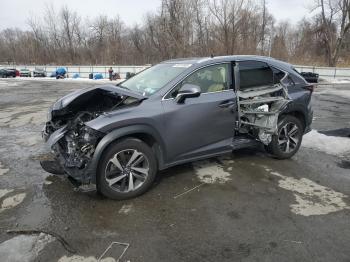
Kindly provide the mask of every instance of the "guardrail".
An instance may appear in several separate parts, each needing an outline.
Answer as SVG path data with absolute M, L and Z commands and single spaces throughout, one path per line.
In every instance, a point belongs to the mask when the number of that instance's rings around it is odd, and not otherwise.
M 151 65 L 137 66 L 121 66 L 117 65 L 93 66 L 65 66 L 67 65 L 57 66 L 35 65 L 36 66 L 28 65 L 0 65 L 0 68 L 16 68 L 17 70 L 24 69 L 28 69 L 32 72 L 35 68 L 39 68 L 45 70 L 48 77 L 59 68 L 61 67 L 65 68 L 70 78 L 75 74 L 79 74 L 79 77 L 88 78 L 90 73 L 96 74 L 97 73 L 101 73 L 105 79 L 109 77 L 108 71 L 111 66 L 115 73 L 119 73 L 120 77 L 125 79 L 127 72 L 133 73 L 137 73 L 149 67 Z
M 64 67 L 67 71 L 69 76 L 71 77 L 75 74 L 79 74 L 80 77 L 84 78 L 88 78 L 90 73 L 96 74 L 97 73 L 101 73 L 104 78 L 108 78 L 108 70 L 111 66 L 116 74 L 117 71 L 122 79 L 126 77 L 127 72 L 133 73 L 137 73 L 151 66 L 150 65 L 136 66 L 104 65 L 106 66 L 69 66 L 65 65 L 61 66 L 57 66 L 35 65 L 36 66 L 28 65 L 13 65 L 15 66 L 7 65 L 0 65 L 0 68 L 13 68 L 20 69 L 24 68 L 28 69 L 32 71 L 36 68 L 42 68 L 47 72 L 47 76 L 56 71 L 60 67 Z M 309 66 L 295 65 L 296 69 L 301 72 L 308 72 L 319 73 L 320 77 L 333 78 L 350 78 L 350 68 L 330 67 L 323 67 Z
M 333 78 L 350 78 L 350 68 L 330 67 L 325 67 L 307 66 L 295 65 L 295 68 L 300 72 L 309 72 L 318 73 L 320 77 Z

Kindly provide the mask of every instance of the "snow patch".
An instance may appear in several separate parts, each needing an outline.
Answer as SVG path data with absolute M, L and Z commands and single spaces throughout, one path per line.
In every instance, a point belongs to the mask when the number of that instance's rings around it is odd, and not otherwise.
M 348 78 L 342 78 L 344 79 L 338 78 L 323 77 L 321 78 L 325 80 L 329 83 L 334 84 L 345 84 L 350 83 L 350 79 Z
M 0 198 L 1 198 L 8 194 L 9 193 L 13 192 L 13 189 L 0 189 Z
M 118 213 L 121 214 L 128 214 L 131 210 L 132 212 L 133 207 L 132 204 L 126 204 L 124 205 L 123 205 L 121 209 L 120 209 Z
M 350 152 L 350 138 L 342 137 L 326 136 L 328 135 L 321 134 L 315 130 L 312 130 L 312 131 L 305 135 L 304 135 L 303 139 L 302 144 L 303 147 L 310 148 L 315 150 L 324 152 L 328 154 L 335 155 L 345 155 Z
M 4 166 L 0 161 L 0 176 L 6 174 L 9 170 L 9 169 L 4 167 Z
M 19 193 L 21 194 L 17 194 L 4 199 L 1 206 L 0 212 L 4 211 L 4 210 L 12 208 L 20 204 L 24 199 L 26 195 L 25 193 Z
M 42 233 L 38 235 L 20 235 L 6 241 L 0 244 L 0 253 L 1 261 L 21 262 L 30 261 L 34 261 L 40 252 L 44 249 L 46 245 L 54 240 L 52 236 Z
M 193 166 L 195 170 L 197 176 L 201 182 L 209 184 L 218 183 L 222 184 L 230 180 L 230 173 L 226 172 L 221 165 L 205 160 L 207 161 L 202 161 L 194 163 Z
M 78 256 L 79 255 L 74 255 L 70 257 L 64 256 L 59 259 L 58 262 L 115 262 L 117 261 L 113 258 L 109 257 L 102 259 L 99 260 L 92 256 L 88 257 Z
M 278 185 L 282 188 L 293 192 L 297 203 L 290 205 L 291 211 L 296 214 L 304 216 L 324 215 L 335 212 L 350 208 L 343 200 L 349 196 L 347 196 L 330 188 L 320 185 L 308 179 L 304 178 L 298 179 L 284 176 L 277 172 L 271 172 L 269 173 L 280 178 Z
M 45 185 L 51 185 L 52 183 L 52 181 L 46 180 L 44 182 Z

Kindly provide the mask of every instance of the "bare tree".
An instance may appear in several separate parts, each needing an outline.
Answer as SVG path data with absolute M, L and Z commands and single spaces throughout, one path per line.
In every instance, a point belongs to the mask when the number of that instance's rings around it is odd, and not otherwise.
M 63 39 L 64 39 L 67 46 L 69 57 L 71 63 L 74 63 L 75 61 L 76 56 L 75 47 L 76 46 L 75 37 L 79 28 L 80 19 L 77 14 L 76 12 L 73 12 L 69 10 L 67 6 L 65 6 L 61 9 L 60 14 L 60 16 L 62 24 L 62 33 Z
M 344 37 L 350 28 L 350 0 L 317 0 L 317 6 L 320 10 L 320 20 L 319 33 L 324 45 L 327 62 L 329 66 L 336 66 L 339 58 L 339 53 L 343 43 Z
M 82 20 L 78 13 L 65 6 L 56 10 L 53 5 L 47 5 L 43 17 L 31 17 L 28 21 L 31 30 L 8 29 L 0 31 L 0 58 L 21 63 L 53 63 L 60 64 L 64 63 L 97 64 L 134 64 L 155 63 L 162 60 L 180 57 L 241 54 L 264 54 L 296 63 L 312 63 L 334 65 L 340 60 L 343 64 L 350 64 L 350 19 L 349 4 L 350 0 L 317 0 L 316 15 L 311 19 L 304 19 L 296 26 L 286 23 L 276 23 L 268 9 L 267 0 L 161 0 L 160 8 L 156 12 L 148 13 L 145 17 L 143 23 L 130 28 L 125 25 L 119 16 L 112 18 L 102 15 L 89 19 Z

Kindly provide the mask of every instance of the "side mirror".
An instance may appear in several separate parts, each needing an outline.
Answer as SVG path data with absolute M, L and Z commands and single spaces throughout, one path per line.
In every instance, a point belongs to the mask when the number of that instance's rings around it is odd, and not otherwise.
M 201 89 L 199 86 L 190 84 L 184 84 L 180 89 L 175 99 L 176 102 L 179 103 L 184 103 L 184 101 L 188 98 L 192 98 L 199 97 L 201 93 Z

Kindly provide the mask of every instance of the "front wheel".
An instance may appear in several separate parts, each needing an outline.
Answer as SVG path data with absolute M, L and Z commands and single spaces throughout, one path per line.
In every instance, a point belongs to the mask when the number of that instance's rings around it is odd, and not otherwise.
M 151 187 L 157 172 L 157 162 L 154 153 L 150 147 L 139 139 L 132 138 L 128 138 L 110 145 L 107 150 L 103 155 L 100 161 L 98 172 L 98 179 L 97 183 L 98 189 L 103 195 L 109 198 L 120 200 L 132 198 L 140 195 L 146 192 Z
M 273 135 L 271 143 L 267 147 L 267 151 L 279 159 L 286 159 L 290 158 L 295 154 L 296 154 L 300 147 L 302 141 L 303 133 L 304 128 L 302 124 L 299 119 L 291 115 L 288 115 L 281 118 L 278 123 L 278 129 L 277 134 Z

